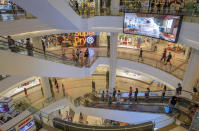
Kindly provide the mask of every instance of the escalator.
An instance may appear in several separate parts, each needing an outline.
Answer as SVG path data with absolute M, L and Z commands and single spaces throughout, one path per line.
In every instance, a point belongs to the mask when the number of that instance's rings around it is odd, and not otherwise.
M 168 113 L 167 108 L 171 96 L 167 96 L 162 100 L 161 96 L 150 96 L 150 98 L 148 100 L 144 97 L 143 96 L 139 96 L 138 99 L 138 103 L 133 100 L 129 101 L 127 97 L 123 97 L 120 103 L 113 101 L 112 104 L 107 104 L 109 103 L 100 100 L 100 98 L 96 99 L 95 97 L 95 100 L 92 98 L 94 101 L 90 100 L 92 101 L 87 100 L 90 98 L 86 98 L 86 100 L 83 100 L 83 103 L 85 107 L 95 109 L 102 109 L 115 110 L 122 111 L 139 112 L 146 113 L 163 114 L 167 115 L 169 117 L 174 118 L 180 121 L 182 126 L 188 129 L 190 127 L 192 120 L 192 116 L 190 112 L 190 110 L 198 103 L 195 103 L 187 99 L 182 97 L 178 97 L 178 102 L 174 109 L 173 108 L 172 112 Z

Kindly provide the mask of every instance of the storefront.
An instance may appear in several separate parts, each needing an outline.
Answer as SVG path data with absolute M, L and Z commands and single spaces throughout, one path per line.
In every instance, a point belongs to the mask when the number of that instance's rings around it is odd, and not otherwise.
M 120 33 L 118 35 L 118 47 L 127 48 L 138 49 L 142 48 L 143 50 L 156 52 L 157 55 L 162 55 L 162 54 L 166 48 L 167 50 L 167 51 L 171 52 L 174 58 L 185 59 L 188 57 L 190 48 L 189 47 L 178 43 L 174 43 L 163 40 L 158 39 L 150 37 L 135 35 L 133 35 Z
M 45 44 L 46 48 L 50 48 L 53 47 L 53 48 L 58 46 L 69 47 L 94 47 L 98 46 L 98 34 L 94 32 L 77 32 L 73 33 L 59 34 L 58 34 L 46 36 L 42 36 L 42 38 Z
M 150 37 L 149 37 L 134 35 L 119 33 L 118 36 L 118 47 L 123 47 L 127 48 L 138 49 L 143 48 L 141 49 L 146 50 L 150 51 L 153 50 L 153 45 L 157 43 L 159 41 L 158 39 L 154 39 Z
M 39 77 L 34 77 L 21 83 L 17 85 L 13 88 L 9 90 L 8 91 L 3 93 L 2 96 L 7 97 L 11 97 L 25 90 L 24 89 L 24 88 L 28 89 L 33 87 L 38 86 L 40 85 L 40 81 Z

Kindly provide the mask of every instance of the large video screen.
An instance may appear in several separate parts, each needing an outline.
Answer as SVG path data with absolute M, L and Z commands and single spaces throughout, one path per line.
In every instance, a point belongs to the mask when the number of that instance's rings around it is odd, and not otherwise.
M 124 33 L 128 34 L 143 35 L 157 38 L 165 40 L 172 42 L 177 42 L 178 37 L 180 29 L 181 23 L 181 16 L 166 15 L 152 14 L 133 13 L 125 13 L 124 18 L 124 27 L 123 29 Z

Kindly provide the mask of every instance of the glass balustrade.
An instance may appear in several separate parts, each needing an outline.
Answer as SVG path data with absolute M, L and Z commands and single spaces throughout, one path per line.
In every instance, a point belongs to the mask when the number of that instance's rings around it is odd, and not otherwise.
M 22 19 L 35 19 L 36 17 L 31 14 L 27 12 L 22 9 L 15 9 L 17 10 L 10 9 L 0 8 L 0 21 L 10 21 Z
M 163 7 L 163 3 L 161 3 L 161 5 L 159 9 L 155 6 L 153 8 L 149 6 L 150 7 L 140 7 L 136 4 L 132 4 L 135 2 L 133 1 L 129 1 L 127 5 L 121 5 L 117 8 L 103 7 L 94 7 L 89 4 L 83 4 L 85 3 L 80 4 L 76 4 L 73 0 L 66 0 L 69 4 L 74 10 L 78 15 L 82 16 L 82 18 L 87 18 L 97 16 L 123 16 L 124 14 L 124 12 L 143 13 L 165 14 L 176 15 L 182 15 L 184 16 L 183 21 L 187 22 L 191 22 L 198 23 L 199 21 L 199 11 L 198 7 L 199 3 L 195 3 L 195 5 L 193 2 L 188 5 L 188 4 L 186 1 L 187 5 L 179 8 L 178 7 L 177 3 L 175 4 L 171 7 Z M 136 5 L 132 7 L 130 7 L 126 6 L 129 5 Z
M 5 37 L 0 37 L 4 40 L 0 40 L 0 49 L 3 50 L 11 51 L 22 55 L 27 55 L 29 56 L 47 60 L 51 61 L 65 64 L 80 67 L 87 66 L 85 67 L 90 67 L 95 61 L 98 57 L 107 57 L 108 53 L 106 52 L 108 52 L 107 48 L 102 47 L 96 48 L 89 48 L 89 50 L 92 50 L 93 54 L 94 55 L 90 56 L 87 60 L 84 56 L 81 60 L 79 59 L 77 60 L 72 54 L 72 50 L 66 54 L 65 53 L 63 54 L 48 52 L 46 50 L 45 54 L 44 51 L 35 47 L 33 50 L 27 50 L 24 44 L 17 42 L 16 43 L 13 51 L 9 46 L 7 40 Z M 151 52 L 147 52 L 147 51 L 143 53 L 143 61 L 138 61 L 139 51 L 133 51 L 129 52 L 118 49 L 117 54 L 118 59 L 122 59 L 134 61 L 141 63 L 146 64 L 164 71 L 182 80 L 183 79 L 187 63 L 187 61 L 185 60 L 178 59 L 172 60 L 175 62 L 171 65 L 165 65 L 164 63 L 160 62 L 161 56 L 155 53 Z M 61 53 L 64 48 L 59 50 Z

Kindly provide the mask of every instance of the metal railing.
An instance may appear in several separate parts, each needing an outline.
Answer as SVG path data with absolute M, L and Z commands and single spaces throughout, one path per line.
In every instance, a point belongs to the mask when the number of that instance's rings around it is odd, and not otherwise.
M 161 14 L 170 15 L 182 15 L 184 16 L 183 21 L 190 22 L 198 23 L 199 21 L 199 10 L 195 8 L 191 9 L 186 8 L 186 6 L 182 8 L 176 8 L 176 9 L 168 7 L 164 8 L 163 6 L 160 8 L 153 7 L 155 8 L 149 7 L 140 7 L 136 6 L 132 7 L 127 7 L 124 5 L 117 8 L 103 7 L 87 7 L 78 6 L 78 9 L 75 4 L 76 3 L 69 1 L 71 0 L 67 0 L 69 4 L 78 15 L 82 16 L 82 18 L 86 18 L 98 16 L 123 16 L 124 14 L 124 12 L 141 13 Z

